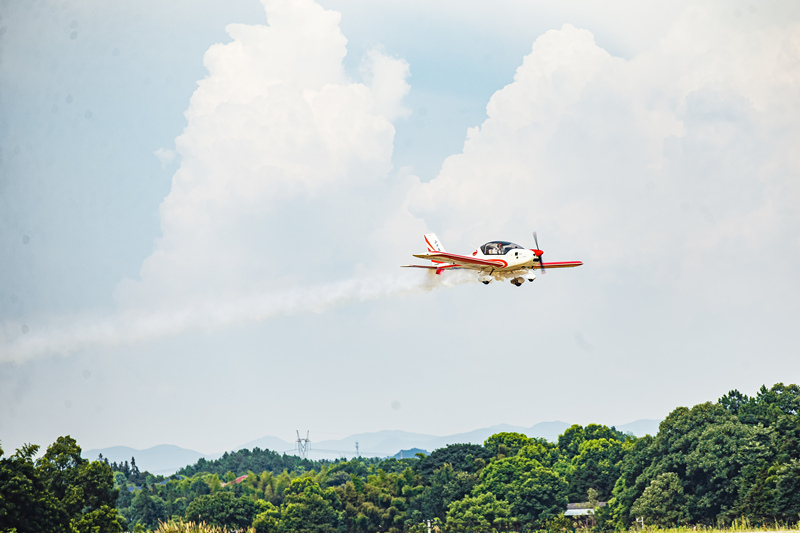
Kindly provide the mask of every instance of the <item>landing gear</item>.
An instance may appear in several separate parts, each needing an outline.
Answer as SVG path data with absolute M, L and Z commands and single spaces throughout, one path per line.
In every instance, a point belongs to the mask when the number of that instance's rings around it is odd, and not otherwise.
M 490 282 L 491 281 L 482 281 L 483 284 L 488 285 Z
M 517 278 L 513 278 L 511 281 L 511 283 L 518 287 L 520 287 L 524 281 L 524 278 L 519 277 Z

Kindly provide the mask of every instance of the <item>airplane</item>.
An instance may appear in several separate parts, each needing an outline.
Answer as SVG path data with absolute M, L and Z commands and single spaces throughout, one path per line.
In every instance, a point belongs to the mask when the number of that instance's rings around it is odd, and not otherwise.
M 543 262 L 543 251 L 539 249 L 537 233 L 533 232 L 536 249 L 526 249 L 519 245 L 506 241 L 489 241 L 470 255 L 460 255 L 446 252 L 436 235 L 432 233 L 423 235 L 428 248 L 428 253 L 414 254 L 414 257 L 431 260 L 435 265 L 403 265 L 404 267 L 434 270 L 437 276 L 450 269 L 469 269 L 478 271 L 478 280 L 487 285 L 494 280 L 502 281 L 507 279 L 518 288 L 526 280 L 533 282 L 536 277 L 534 270 L 538 269 L 545 273 L 548 268 L 565 268 L 581 266 L 581 261 L 552 262 L 548 263 Z

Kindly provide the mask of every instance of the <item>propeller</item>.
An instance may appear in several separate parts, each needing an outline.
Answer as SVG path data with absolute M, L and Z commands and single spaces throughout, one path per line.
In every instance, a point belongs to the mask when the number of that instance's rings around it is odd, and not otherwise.
M 533 235 L 536 247 L 533 251 L 536 256 L 540 262 L 540 267 L 542 274 L 546 273 L 544 266 L 543 259 L 543 251 L 539 248 L 537 232 L 534 230 Z

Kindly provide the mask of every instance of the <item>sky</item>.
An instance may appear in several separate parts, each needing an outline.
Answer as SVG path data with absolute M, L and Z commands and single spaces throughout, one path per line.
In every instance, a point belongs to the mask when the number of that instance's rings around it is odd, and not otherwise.
M 319 440 L 390 428 L 442 436 L 503 423 L 525 426 L 547 421 L 616 424 L 665 417 L 673 408 L 717 399 L 734 388 L 753 396 L 760 386 L 800 381 L 795 329 L 800 317 L 800 285 L 793 270 L 800 253 L 800 5 L 793 1 L 605 2 L 574 0 L 422 1 L 311 0 L 39 1 L 0 0 L 0 444 L 8 452 L 29 441 L 45 446 L 68 433 L 85 449 L 122 445 L 141 449 L 166 443 L 214 454 L 269 434 L 291 442 L 297 429 Z M 468 271 L 439 275 L 399 268 L 425 249 L 422 234 L 434 231 L 448 251 L 469 253 L 488 240 L 509 240 L 531 249 L 535 230 L 547 261 L 582 260 L 581 268 L 549 272 L 518 288 L 506 282 L 483 286 Z

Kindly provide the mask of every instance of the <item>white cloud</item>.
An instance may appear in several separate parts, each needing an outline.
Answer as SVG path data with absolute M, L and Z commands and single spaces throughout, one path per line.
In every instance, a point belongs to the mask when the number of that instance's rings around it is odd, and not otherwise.
M 347 42 L 339 28 L 340 14 L 326 10 L 310 0 L 264 0 L 269 26 L 234 24 L 226 28 L 233 41 L 211 47 L 204 58 L 209 74 L 199 85 L 186 112 L 188 126 L 175 143 L 182 162 L 173 179 L 172 189 L 160 208 L 162 234 L 152 255 L 144 261 L 139 280 L 124 280 L 117 289 L 116 298 L 121 307 L 184 306 L 211 298 L 230 298 L 296 282 L 298 276 L 314 275 L 317 281 L 333 242 L 316 242 L 338 229 L 339 239 L 348 242 L 364 236 L 348 232 L 361 203 L 369 200 L 367 190 L 385 181 L 390 170 L 394 130 L 391 120 L 404 114 L 401 101 L 407 91 L 408 64 L 373 51 L 365 61 L 367 84 L 349 80 L 342 67 Z M 368 233 L 370 212 L 361 212 L 362 234 Z M 311 227 L 309 213 L 317 220 L 327 215 L 323 228 Z
M 368 79 L 373 101 L 373 110 L 376 114 L 386 117 L 389 121 L 408 116 L 411 111 L 401 104 L 411 87 L 404 81 L 409 74 L 409 66 L 406 60 L 391 58 L 374 49 L 368 53 L 362 66 L 362 74 Z
M 486 122 L 470 130 L 461 153 L 448 157 L 436 179 L 420 185 L 412 192 L 411 212 L 438 227 L 454 228 L 449 237 L 466 245 L 465 240 L 527 234 L 519 229 L 538 229 L 545 249 L 554 242 L 581 255 L 548 259 L 582 259 L 603 279 L 632 275 L 655 286 L 677 278 L 675 296 L 695 301 L 704 308 L 731 304 L 746 305 L 764 286 L 732 292 L 747 258 L 771 258 L 759 267 L 774 273 L 788 273 L 781 265 L 800 256 L 796 234 L 800 217 L 788 206 L 800 200 L 800 164 L 795 147 L 800 144 L 798 85 L 800 78 L 797 22 L 746 12 L 744 22 L 722 2 L 690 7 L 656 47 L 629 60 L 613 57 L 595 43 L 590 32 L 567 25 L 539 36 L 509 85 L 495 93 L 488 104 Z

